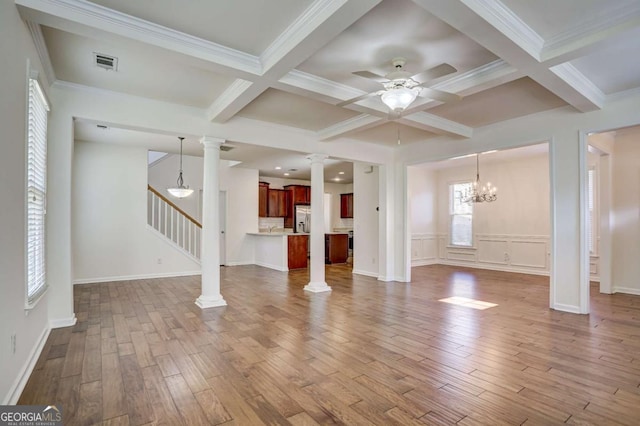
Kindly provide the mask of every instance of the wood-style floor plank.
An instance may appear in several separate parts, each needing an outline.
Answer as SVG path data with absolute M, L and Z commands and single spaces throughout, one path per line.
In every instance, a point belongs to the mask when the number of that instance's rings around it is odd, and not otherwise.
M 302 290 L 308 279 L 307 270 L 280 272 L 254 266 L 221 268 L 221 288 L 229 306 L 202 310 L 193 303 L 200 294 L 200 280 L 198 276 L 104 283 L 74 286 L 74 306 L 78 323 L 72 327 L 52 330 L 20 399 L 19 404 L 62 404 L 65 424 L 156 425 L 360 424 L 391 425 L 546 425 L 553 424 L 640 425 L 640 296 L 599 294 L 595 285 L 591 289 L 591 315 L 577 315 L 549 310 L 549 278 L 435 265 L 413 268 L 411 283 L 386 283 L 353 274 L 347 265 L 328 265 L 326 279 L 333 292 L 313 295 Z M 483 311 L 438 301 L 455 295 L 498 305 Z

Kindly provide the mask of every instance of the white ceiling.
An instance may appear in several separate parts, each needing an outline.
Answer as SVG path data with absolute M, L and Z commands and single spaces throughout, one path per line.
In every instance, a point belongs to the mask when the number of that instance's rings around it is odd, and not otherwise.
M 14 0 L 34 37 L 50 83 L 58 82 L 139 96 L 200 109 L 203 117 L 223 126 L 245 118 L 300 129 L 327 143 L 369 143 L 394 148 L 400 136 L 401 144 L 417 144 L 441 135 L 468 139 L 478 127 L 560 107 L 573 107 L 577 113 L 605 108 L 608 97 L 640 88 L 640 1 L 636 0 L 351 0 L 345 3 L 333 0 L 192 0 L 187 2 L 175 0 Z M 423 98 L 416 100 L 399 119 L 391 118 L 385 105 L 375 96 L 340 108 L 335 104 L 382 88 L 377 82 L 351 74 L 356 71 L 369 71 L 383 75 L 391 70 L 390 60 L 398 55 L 407 58 L 406 69 L 414 74 L 446 62 L 458 71 L 426 83 L 433 88 L 463 95 L 462 101 L 447 104 Z M 256 167 L 266 172 L 288 153 L 245 144 L 241 140 L 228 142 L 239 146 L 224 156 Z M 118 123 L 109 123 L 110 131 L 97 134 L 77 121 L 76 133 L 89 140 L 118 143 L 131 137 L 133 143 L 153 149 L 163 132 L 149 128 L 147 137 L 118 130 Z M 93 52 L 119 57 L 117 72 L 101 70 L 92 63 Z M 197 137 L 187 135 L 186 149 L 198 151 Z M 291 153 L 297 158 L 304 164 L 304 153 Z M 168 135 L 168 147 L 178 135 Z

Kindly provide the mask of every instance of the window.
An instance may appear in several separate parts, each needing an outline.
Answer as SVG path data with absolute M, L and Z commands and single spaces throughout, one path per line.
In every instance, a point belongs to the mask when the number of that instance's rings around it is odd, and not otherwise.
M 27 128 L 27 186 L 26 190 L 27 200 L 27 235 L 26 239 L 27 265 L 27 290 L 26 307 L 31 309 L 46 289 L 45 238 L 46 188 L 47 115 L 49 108 L 39 84 L 36 79 L 32 78 L 29 81 Z
M 596 192 L 597 190 L 595 169 L 591 167 L 588 171 L 588 203 L 587 226 L 587 231 L 588 233 L 587 238 L 589 253 L 593 254 L 597 253 L 596 246 L 596 241 L 598 233 L 598 224 L 596 218 L 596 208 L 595 210 L 597 196 Z
M 450 241 L 451 245 L 471 247 L 473 242 L 472 235 L 472 228 L 473 208 L 472 203 L 463 201 L 464 195 L 470 192 L 472 188 L 472 182 L 452 184 L 449 186 L 450 198 Z

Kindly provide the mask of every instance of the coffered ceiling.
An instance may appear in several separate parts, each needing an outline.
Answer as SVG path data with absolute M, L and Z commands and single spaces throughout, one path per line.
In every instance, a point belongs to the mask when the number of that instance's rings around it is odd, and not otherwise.
M 313 132 L 319 141 L 352 140 L 391 147 L 397 146 L 399 132 L 402 145 L 418 143 L 442 135 L 468 139 L 477 127 L 565 106 L 584 112 L 606 107 L 608 97 L 639 89 L 640 83 L 640 2 L 636 0 L 348 0 L 189 0 L 14 0 L 33 35 L 50 83 L 102 89 L 199 108 L 206 119 L 222 125 L 244 118 Z M 454 66 L 456 72 L 428 81 L 425 86 L 463 96 L 461 101 L 446 103 L 420 96 L 400 117 L 392 116 L 377 95 L 339 107 L 340 102 L 383 88 L 380 83 L 351 73 L 366 70 L 383 76 L 392 70 L 391 59 L 400 56 L 406 58 L 406 70 L 414 74 L 444 63 Z M 94 52 L 118 57 L 118 70 L 109 72 L 94 65 Z

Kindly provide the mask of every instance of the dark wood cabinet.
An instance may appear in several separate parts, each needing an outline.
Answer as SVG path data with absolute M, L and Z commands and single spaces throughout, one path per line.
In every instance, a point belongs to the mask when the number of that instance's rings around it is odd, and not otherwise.
M 347 263 L 348 253 L 348 234 L 325 234 L 325 264 L 343 263 Z
M 348 193 L 344 194 L 340 194 L 340 218 L 353 218 L 353 193 Z
M 267 209 L 268 202 L 268 198 L 269 182 L 259 182 L 259 217 L 268 217 L 268 207 Z
M 309 235 L 288 235 L 288 266 L 289 270 L 307 268 L 308 264 L 308 256 L 307 252 L 308 250 Z
M 269 189 L 268 192 L 268 204 L 267 202 L 268 217 L 285 217 L 287 214 L 287 191 L 278 189 Z
M 311 204 L 311 187 L 303 185 L 288 185 L 283 187 L 287 191 L 286 212 L 284 223 L 284 228 L 292 228 L 293 226 L 295 210 L 295 205 L 302 204 Z

